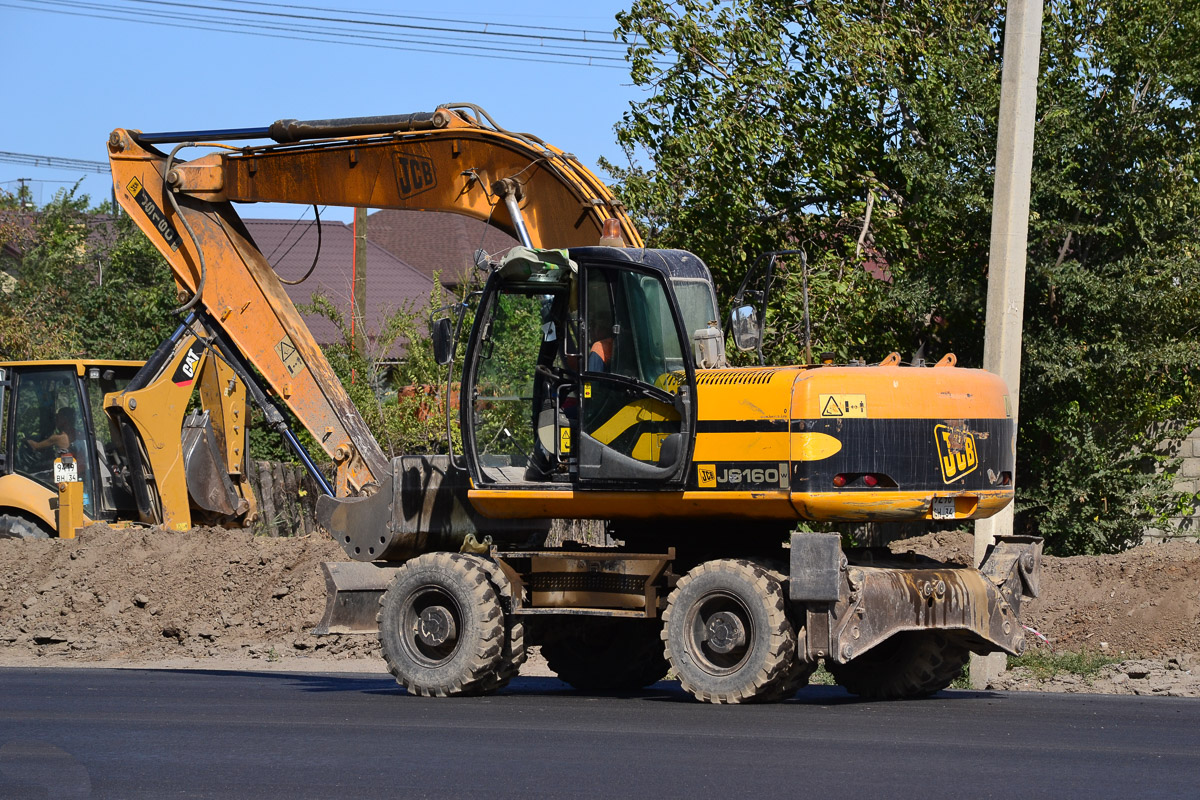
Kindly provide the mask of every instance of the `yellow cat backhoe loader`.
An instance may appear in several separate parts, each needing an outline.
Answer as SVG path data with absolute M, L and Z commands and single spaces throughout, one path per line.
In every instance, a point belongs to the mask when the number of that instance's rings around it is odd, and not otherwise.
M 842 546 L 839 535 L 796 530 L 801 521 L 967 520 L 990 516 L 1012 500 L 1015 436 L 1006 386 L 992 374 L 956 367 L 951 356 L 928 368 L 902 366 L 894 355 L 879 365 L 727 367 L 711 274 L 701 259 L 684 251 L 647 249 L 608 189 L 570 155 L 531 136 L 501 129 L 478 107 L 461 105 L 399 116 L 275 123 L 269 127 L 156 133 L 117 128 L 108 142 L 117 198 L 171 264 L 199 342 L 245 384 L 251 398 L 296 449 L 323 489 L 317 514 L 351 561 L 327 566 L 329 596 L 323 631 L 377 630 L 390 671 L 412 693 L 442 696 L 492 692 L 517 673 L 529 642 L 538 643 L 559 677 L 583 689 L 648 686 L 672 669 L 689 692 L 712 703 L 774 700 L 794 694 L 821 660 L 852 693 L 908 698 L 938 691 L 957 676 L 969 652 L 1022 651 L 1021 600 L 1037 593 L 1041 542 L 1029 537 L 1002 538 L 978 570 Z M 505 230 L 524 244 L 501 258 L 477 259 L 487 278 L 481 291 L 431 321 L 436 357 L 459 387 L 462 451 L 447 456 L 384 455 L 233 208 L 238 202 L 278 202 L 453 211 Z M 544 546 L 553 518 L 607 519 L 612 547 Z M 760 294 L 731 313 L 733 341 L 754 350 L 762 334 Z M 329 481 L 287 429 L 278 404 L 286 405 L 337 467 Z M 188 162 L 178 157 L 197 146 L 216 149 Z
M 76 529 L 92 522 L 155 524 L 182 531 L 200 523 L 241 527 L 254 516 L 255 500 L 245 476 L 245 387 L 224 362 L 209 358 L 204 343 L 191 332 L 197 325 L 192 319 L 159 348 L 147 362 L 84 360 L 0 362 L 0 538 L 74 537 Z M 198 388 L 200 407 L 189 414 L 192 398 Z

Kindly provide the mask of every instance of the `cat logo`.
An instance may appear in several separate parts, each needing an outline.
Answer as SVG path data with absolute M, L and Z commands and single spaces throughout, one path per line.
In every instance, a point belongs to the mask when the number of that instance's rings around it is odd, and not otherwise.
M 203 342 L 197 340 L 189 349 L 173 374 L 172 381 L 178 386 L 189 386 L 195 378 L 197 369 L 203 354 L 204 346 Z
M 979 460 L 975 435 L 964 428 L 955 428 L 942 424 L 937 424 L 934 431 L 941 472 L 945 483 L 949 484 L 962 478 L 979 467 Z

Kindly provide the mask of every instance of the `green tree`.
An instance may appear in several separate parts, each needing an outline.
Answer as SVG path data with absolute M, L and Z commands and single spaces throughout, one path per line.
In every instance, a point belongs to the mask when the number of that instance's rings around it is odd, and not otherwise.
M 384 451 L 388 455 L 443 453 L 447 450 L 445 415 L 445 369 L 434 362 L 431 343 L 423 323 L 428 314 L 444 305 L 442 286 L 436 276 L 427 306 L 398 308 L 386 315 L 379 330 L 367 333 L 368 349 L 366 353 L 356 346 L 345 317 L 329 299 L 319 294 L 313 296 L 311 303 L 300 308 L 303 313 L 321 315 L 335 324 L 342 340 L 325 345 L 323 350 L 355 406 Z M 388 363 L 396 346 L 403 350 L 403 358 L 397 363 Z M 453 425 L 456 447 L 459 443 L 456 418 Z
M 62 190 L 38 215 L 36 223 L 21 244 L 26 250 L 19 269 L 20 278 L 7 295 L 0 295 L 0 350 L 6 358 L 76 358 L 143 359 L 176 327 L 168 312 L 175 306 L 173 285 L 167 265 L 127 216 L 112 218 L 109 206 L 90 211 L 88 196 Z
M 727 292 L 757 252 L 805 246 L 812 261 L 814 349 L 877 359 L 893 349 L 935 358 L 953 349 L 965 366 L 980 364 L 1003 33 L 1003 4 L 973 0 L 960 3 L 742 0 L 638 0 L 618 19 L 635 83 L 647 91 L 616 128 L 630 163 L 609 166 L 654 244 L 687 247 L 707 260 Z M 1047 536 L 1052 551 L 1075 552 L 1117 548 L 1137 539 L 1142 528 L 1189 499 L 1172 490 L 1173 474 L 1160 444 L 1196 416 L 1196 311 L 1200 295 L 1195 218 L 1200 198 L 1195 100 L 1200 76 L 1200 56 L 1190 44 L 1200 33 L 1200 7 L 1182 0 L 1050 0 L 1046 3 L 1033 180 L 1018 469 L 1018 525 Z M 771 360 L 796 357 L 797 270 L 791 269 L 774 298 Z M 887 270 L 888 281 L 866 280 L 864 265 Z

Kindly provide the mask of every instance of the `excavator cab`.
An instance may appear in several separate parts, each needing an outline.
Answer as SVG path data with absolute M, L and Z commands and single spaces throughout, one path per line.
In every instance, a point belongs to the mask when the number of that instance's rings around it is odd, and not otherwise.
M 706 268 L 691 254 L 673 265 L 670 250 L 645 260 L 646 251 L 592 247 L 552 251 L 516 250 L 494 268 L 484 289 L 466 355 L 462 428 L 472 476 L 477 485 L 546 484 L 578 488 L 665 488 L 682 486 L 694 441 L 694 366 L 687 322 L 674 288 L 676 280 L 707 287 Z M 689 292 L 698 319 L 714 313 Z

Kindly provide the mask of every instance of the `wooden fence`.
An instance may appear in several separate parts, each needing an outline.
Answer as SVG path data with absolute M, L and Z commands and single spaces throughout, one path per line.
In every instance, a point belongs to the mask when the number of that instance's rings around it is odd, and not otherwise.
M 311 534 L 316 528 L 316 500 L 320 492 L 315 482 L 300 465 L 265 461 L 251 461 L 249 479 L 258 503 L 258 518 L 253 527 L 256 532 L 268 536 L 293 536 Z

